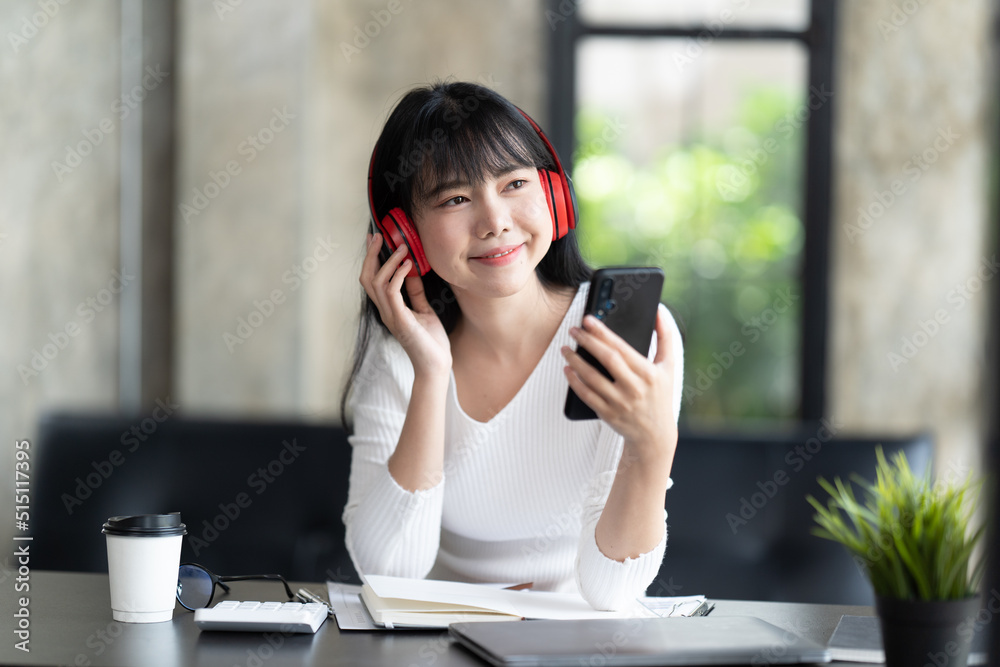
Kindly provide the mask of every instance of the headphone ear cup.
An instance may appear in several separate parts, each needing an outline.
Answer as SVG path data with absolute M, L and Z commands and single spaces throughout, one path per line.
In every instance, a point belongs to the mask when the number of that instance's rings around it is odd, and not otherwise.
M 575 192 L 568 176 L 564 177 L 558 172 L 540 169 L 538 171 L 553 223 L 553 241 L 563 238 L 570 229 L 574 229 L 576 224 L 577 210 Z
M 565 184 L 565 189 L 569 197 L 569 203 L 568 210 L 570 214 L 569 221 L 569 229 L 575 229 L 579 214 L 577 200 L 573 183 L 571 178 L 568 173 L 561 174 Z
M 401 208 L 397 207 L 389 211 L 387 215 L 377 222 L 377 226 L 390 250 L 394 251 L 404 244 L 408 249 L 408 256 L 413 263 L 408 276 L 423 276 L 431 270 L 424 253 L 420 239 L 412 222 Z

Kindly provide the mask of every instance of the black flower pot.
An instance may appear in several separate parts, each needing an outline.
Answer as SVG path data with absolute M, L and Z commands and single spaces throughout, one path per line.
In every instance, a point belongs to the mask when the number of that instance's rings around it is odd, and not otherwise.
M 929 664 L 938 667 L 966 667 L 973 633 L 968 619 L 975 616 L 979 609 L 980 597 L 940 601 L 906 600 L 876 596 L 876 610 L 880 620 L 887 667 L 922 667 Z

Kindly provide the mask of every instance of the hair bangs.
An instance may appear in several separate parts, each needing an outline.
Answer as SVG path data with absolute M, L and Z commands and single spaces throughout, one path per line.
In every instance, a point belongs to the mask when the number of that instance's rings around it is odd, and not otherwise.
M 492 90 L 472 83 L 456 82 L 412 90 L 403 97 L 391 114 L 377 144 L 371 172 L 382 176 L 373 180 L 371 195 L 375 215 L 384 215 L 391 207 L 400 206 L 409 215 L 442 185 L 455 181 L 479 185 L 487 179 L 517 168 L 529 167 L 555 169 L 555 160 L 531 123 L 516 106 Z
M 415 205 L 433 194 L 436 188 L 443 183 L 456 180 L 480 186 L 488 177 L 494 177 L 518 168 L 547 168 L 548 155 L 543 146 L 533 145 L 541 142 L 532 142 L 533 135 L 525 136 L 523 127 L 513 126 L 517 119 L 490 117 L 486 114 L 472 114 L 442 142 L 434 142 L 432 149 L 415 175 L 410 194 Z

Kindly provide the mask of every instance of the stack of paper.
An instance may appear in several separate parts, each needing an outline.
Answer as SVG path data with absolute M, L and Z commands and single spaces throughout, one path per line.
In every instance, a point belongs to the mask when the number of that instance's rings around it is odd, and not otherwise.
M 644 597 L 639 600 L 645 607 L 662 617 L 681 617 L 704 616 L 711 612 L 715 605 L 709 602 L 704 595 L 696 595 L 692 596 L 658 597 Z

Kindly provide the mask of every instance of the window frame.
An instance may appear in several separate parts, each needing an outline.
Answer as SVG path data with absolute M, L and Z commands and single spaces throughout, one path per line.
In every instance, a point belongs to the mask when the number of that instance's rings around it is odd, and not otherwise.
M 710 39 L 714 41 L 794 41 L 803 45 L 807 55 L 807 90 L 834 91 L 836 1 L 809 0 L 810 14 L 809 24 L 801 30 L 765 26 L 755 27 L 727 27 L 720 30 L 701 25 L 674 25 L 588 24 L 579 17 L 579 3 L 568 0 L 545 0 L 545 22 L 550 27 L 548 73 L 548 136 L 561 156 L 564 167 L 571 171 L 575 144 L 577 47 L 581 39 L 589 37 Z M 831 221 L 833 104 L 823 104 L 812 110 L 805 124 L 804 157 L 805 174 L 802 191 L 804 243 L 799 275 L 803 294 L 800 325 L 800 400 L 797 415 L 800 420 L 815 421 L 825 416 L 828 336 L 830 241 Z

